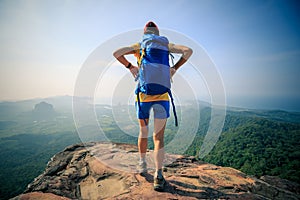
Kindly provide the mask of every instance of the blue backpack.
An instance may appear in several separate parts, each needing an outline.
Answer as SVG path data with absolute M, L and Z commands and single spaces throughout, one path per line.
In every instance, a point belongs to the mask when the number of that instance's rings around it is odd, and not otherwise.
M 178 126 L 177 116 L 175 107 L 174 102 L 171 91 L 171 87 L 169 57 L 169 50 L 168 48 L 169 42 L 167 38 L 163 36 L 159 36 L 154 34 L 144 34 L 142 40 L 140 44 L 140 57 L 138 60 L 139 69 L 139 73 L 138 77 L 139 83 L 136 90 L 138 104 L 139 108 L 140 106 L 139 92 L 149 95 L 154 95 L 163 94 L 167 92 L 170 96 L 174 114 L 175 120 L 175 125 Z

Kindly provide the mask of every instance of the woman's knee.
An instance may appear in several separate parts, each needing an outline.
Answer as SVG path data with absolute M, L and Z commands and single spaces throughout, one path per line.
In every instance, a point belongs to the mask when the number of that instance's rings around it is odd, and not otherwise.
M 139 138 L 147 138 L 148 136 L 148 129 L 144 127 L 141 127 L 140 130 L 139 134 Z
M 156 141 L 163 141 L 164 137 L 164 133 L 162 132 L 158 133 L 153 133 L 153 140 Z

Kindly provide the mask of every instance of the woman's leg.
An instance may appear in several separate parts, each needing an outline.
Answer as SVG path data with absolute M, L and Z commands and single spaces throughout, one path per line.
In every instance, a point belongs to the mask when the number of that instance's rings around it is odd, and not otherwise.
M 143 119 L 139 119 L 139 125 L 140 129 L 139 132 L 138 144 L 138 148 L 140 156 L 140 160 L 141 160 L 145 161 L 146 151 L 147 151 L 148 135 L 148 127 L 145 123 L 145 120 Z M 146 119 L 146 123 L 148 124 L 149 120 L 150 119 Z
M 161 174 L 161 172 L 163 164 L 164 156 L 164 133 L 167 119 L 161 119 L 155 118 L 154 121 L 154 131 L 153 135 L 154 147 L 154 158 L 155 162 L 156 172 L 160 171 Z

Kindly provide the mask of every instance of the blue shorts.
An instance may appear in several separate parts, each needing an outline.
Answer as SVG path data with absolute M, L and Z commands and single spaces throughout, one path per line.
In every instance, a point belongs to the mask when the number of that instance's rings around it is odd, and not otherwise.
M 169 117 L 170 115 L 169 111 L 170 107 L 170 105 L 169 101 L 154 101 L 150 102 L 140 102 L 140 106 L 141 110 L 139 109 L 138 102 L 135 102 L 135 105 L 138 119 L 149 119 L 150 115 L 150 111 L 152 107 L 153 108 L 154 116 L 154 118 L 163 119 L 165 119 Z

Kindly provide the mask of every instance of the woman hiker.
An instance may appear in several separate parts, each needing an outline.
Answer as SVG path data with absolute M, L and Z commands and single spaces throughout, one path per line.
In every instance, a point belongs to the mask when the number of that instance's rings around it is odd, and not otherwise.
M 162 169 L 164 157 L 164 135 L 167 119 L 170 115 L 169 110 L 170 105 L 168 92 L 153 95 L 144 93 L 142 88 L 137 91 L 137 99 L 136 104 L 137 116 L 139 124 L 139 128 L 138 147 L 140 159 L 138 167 L 139 173 L 143 174 L 147 172 L 146 154 L 148 139 L 148 126 L 150 110 L 152 107 L 154 114 L 154 130 L 153 134 L 155 171 L 154 178 L 154 190 L 160 191 L 163 190 L 166 182 L 163 176 Z M 149 53 L 151 58 L 151 52 L 157 52 L 152 54 L 155 58 L 157 63 L 161 52 L 161 57 L 165 57 L 167 68 L 169 71 L 168 78 L 172 77 L 175 73 L 189 58 L 192 54 L 192 49 L 186 46 L 169 43 L 165 37 L 159 35 L 159 30 L 157 26 L 154 22 L 150 21 L 145 25 L 143 37 L 149 39 L 157 38 L 158 40 L 167 41 L 167 55 L 162 50 L 143 52 L 146 50 L 141 48 L 149 44 L 138 43 L 131 46 L 123 47 L 117 50 L 113 53 L 114 57 L 129 70 L 136 79 L 140 78 L 142 69 L 141 67 L 146 59 L 151 60 L 147 58 Z M 173 66 L 169 67 L 168 59 L 169 53 L 181 54 L 181 56 L 177 63 Z M 139 66 L 134 65 L 127 60 L 125 55 L 134 54 L 137 58 Z M 161 74 L 156 77 L 158 79 L 162 78 L 163 74 Z

